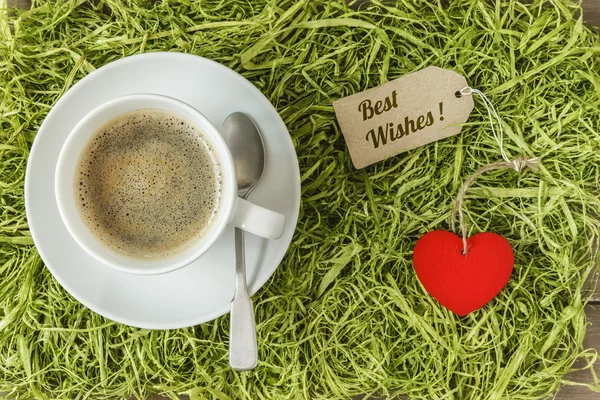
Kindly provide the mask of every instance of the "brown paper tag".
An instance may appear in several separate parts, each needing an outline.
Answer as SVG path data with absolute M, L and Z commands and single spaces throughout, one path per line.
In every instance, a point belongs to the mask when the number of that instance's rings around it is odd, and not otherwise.
M 461 130 L 461 126 L 468 118 L 473 108 L 472 96 L 456 97 L 455 93 L 468 85 L 466 79 L 461 75 L 453 71 L 431 66 L 389 82 L 381 86 L 352 95 L 333 102 L 334 110 L 350 152 L 353 163 L 356 168 L 362 168 L 402 152 L 458 134 Z

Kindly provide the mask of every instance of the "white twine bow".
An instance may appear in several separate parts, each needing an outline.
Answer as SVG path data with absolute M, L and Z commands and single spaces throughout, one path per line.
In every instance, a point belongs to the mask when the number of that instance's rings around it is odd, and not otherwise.
M 493 136 L 499 146 L 502 157 L 507 163 L 513 163 L 515 171 L 519 172 L 523 166 L 523 160 L 519 158 L 519 159 L 510 160 L 505 151 L 503 144 L 503 127 L 499 116 L 493 104 L 484 93 L 477 89 L 467 86 L 460 90 L 460 94 L 464 96 L 473 95 L 478 95 L 482 100 L 487 111 Z M 539 160 L 536 158 L 532 158 L 525 161 L 534 163 Z M 498 133 L 496 130 L 494 124 L 494 117 L 498 126 Z

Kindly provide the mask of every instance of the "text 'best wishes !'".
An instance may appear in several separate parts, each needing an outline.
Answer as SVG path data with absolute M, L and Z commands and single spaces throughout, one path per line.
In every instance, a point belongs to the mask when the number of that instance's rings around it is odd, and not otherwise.
M 353 164 L 357 168 L 362 168 L 402 152 L 458 134 L 473 108 L 473 100 L 471 96 L 461 96 L 457 93 L 467 85 L 465 78 L 456 72 L 436 67 L 428 67 L 422 70 L 404 76 L 379 86 L 341 99 L 333 102 L 336 116 L 349 149 Z

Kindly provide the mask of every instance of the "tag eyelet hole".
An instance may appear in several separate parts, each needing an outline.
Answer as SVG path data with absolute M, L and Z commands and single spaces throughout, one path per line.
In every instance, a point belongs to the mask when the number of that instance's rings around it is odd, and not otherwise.
M 460 91 L 456 91 L 455 93 L 455 97 L 457 98 L 461 98 L 462 96 L 461 92 Z

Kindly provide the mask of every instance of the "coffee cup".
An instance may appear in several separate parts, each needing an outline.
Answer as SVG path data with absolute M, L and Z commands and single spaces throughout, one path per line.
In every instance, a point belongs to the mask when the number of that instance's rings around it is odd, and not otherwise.
M 223 233 L 229 224 L 256 235 L 269 239 L 277 239 L 282 236 L 285 226 L 285 216 L 274 211 L 259 206 L 237 196 L 237 184 L 234 164 L 229 148 L 216 127 L 197 109 L 177 99 L 157 94 L 132 94 L 111 100 L 95 108 L 82 118 L 71 131 L 60 152 L 55 173 L 55 191 L 58 208 L 62 219 L 69 233 L 82 249 L 104 264 L 117 270 L 129 273 L 146 275 L 166 273 L 186 266 L 206 253 Z M 221 175 L 219 203 L 211 222 L 193 242 L 183 250 L 167 257 L 151 258 L 135 258 L 114 250 L 96 235 L 83 219 L 77 204 L 76 174 L 81 155 L 92 138 L 101 127 L 118 117 L 139 110 L 159 110 L 174 114 L 188 121 L 201 131 L 205 140 L 209 142 L 219 163 Z

